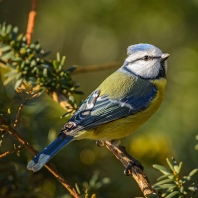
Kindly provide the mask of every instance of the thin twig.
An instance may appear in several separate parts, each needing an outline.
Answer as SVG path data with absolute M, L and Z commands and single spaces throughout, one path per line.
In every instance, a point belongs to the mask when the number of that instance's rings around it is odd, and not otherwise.
M 24 104 L 23 102 L 22 105 L 21 103 L 18 109 L 18 110 L 15 121 L 14 120 L 14 125 L 13 125 L 15 129 L 19 120 L 21 110 L 22 111 Z
M 19 120 L 20 114 L 24 106 L 25 102 L 25 101 L 22 103 L 21 103 L 18 109 L 18 110 L 15 121 L 14 120 L 14 125 L 13 125 L 15 129 Z M 25 97 L 25 100 L 29 100 L 34 89 L 33 90 L 33 86 L 29 91 L 27 97 L 26 99 Z
M 31 42 L 32 35 L 34 27 L 35 20 L 36 14 L 36 10 L 37 0 L 32 0 L 32 6 L 31 10 L 29 14 L 28 23 L 26 33 L 27 43 L 30 44 Z
M 1 129 L 6 131 L 11 135 L 16 138 L 18 142 L 26 148 L 29 152 L 35 156 L 36 154 L 37 156 L 38 151 L 33 148 L 29 143 L 22 138 L 16 130 L 16 129 L 10 126 L 9 125 L 5 119 L 4 119 L 2 115 L 0 115 L 0 125 Z M 47 163 L 45 166 L 52 175 L 59 180 L 62 185 L 68 190 L 73 197 L 77 198 L 81 197 L 79 195 L 74 188 L 73 188 L 68 184 L 67 183 L 64 177 L 56 170 L 55 169 L 50 163 Z
M 146 175 L 142 170 L 140 167 L 135 164 L 129 169 L 129 171 L 130 173 L 135 180 L 138 184 L 141 190 L 145 197 L 147 197 L 147 195 L 152 194 L 156 195 L 156 193 L 154 189 L 152 188 L 150 183 Z M 124 166 L 126 168 L 130 162 L 131 162 L 136 159 L 134 159 L 126 152 L 125 148 L 121 146 L 117 147 L 110 142 L 109 141 L 105 141 L 104 143 L 108 150 L 109 149 L 115 156 Z
M 73 75 L 81 73 L 93 72 L 106 70 L 108 69 L 115 68 L 120 66 L 120 63 L 118 62 L 113 62 L 109 63 L 99 64 L 94 65 L 84 66 L 77 66 L 77 69 L 73 72 L 70 74 Z
M 21 150 L 21 149 L 25 147 L 21 145 L 20 145 L 15 149 L 13 149 L 9 151 L 7 151 L 4 153 L 0 155 L 0 159 L 1 158 L 5 157 L 11 154 Z
M 6 157 L 7 156 L 17 151 L 14 149 L 12 150 L 4 152 L 6 153 L 0 154 L 0 158 Z

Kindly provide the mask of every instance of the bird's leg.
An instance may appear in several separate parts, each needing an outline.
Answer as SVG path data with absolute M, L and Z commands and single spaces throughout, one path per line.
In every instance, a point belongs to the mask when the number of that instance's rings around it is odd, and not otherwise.
M 104 146 L 104 141 L 101 140 L 97 140 L 96 143 L 97 146 L 100 147 Z
M 127 164 L 127 166 L 124 171 L 124 173 L 126 176 L 130 176 L 131 175 L 130 170 L 131 169 L 133 165 L 131 161 Z
M 109 141 L 111 142 L 111 145 L 112 143 L 115 147 L 119 148 L 121 141 L 118 139 L 114 140 Z
M 126 150 L 126 147 L 120 145 L 120 140 L 112 140 L 110 141 L 113 146 L 117 148 L 117 152 L 115 153 L 119 153 L 122 157 L 126 157 L 128 158 L 126 167 L 124 171 L 124 173 L 127 177 L 128 176 L 132 173 L 130 173 L 130 169 L 134 167 L 132 166 L 138 166 L 142 171 L 144 168 L 140 162 L 128 154 Z
M 130 158 L 134 159 L 130 161 L 129 161 L 126 168 L 125 167 L 124 173 L 126 176 L 130 176 L 131 175 L 130 170 L 134 165 L 137 166 L 143 171 L 144 168 L 141 163 L 137 160 L 131 157 Z
M 116 147 L 118 148 L 120 144 L 120 140 L 112 140 L 110 141 L 111 143 L 112 144 Z M 97 146 L 100 147 L 104 146 L 104 141 L 102 140 L 97 140 L 96 143 Z
M 132 173 L 131 172 L 130 170 L 138 167 L 143 171 L 144 168 L 140 162 L 128 154 L 125 147 L 120 145 L 120 141 L 119 139 L 115 139 L 117 140 L 105 141 L 104 143 L 109 150 L 121 161 L 125 167 L 124 174 L 128 176 Z
M 134 165 L 137 166 L 142 170 L 144 169 L 144 168 L 140 162 L 131 156 L 127 153 L 126 148 L 120 145 L 119 148 L 130 160 L 127 165 L 124 171 L 124 173 L 127 177 L 128 176 L 131 174 L 130 171 L 130 170 Z
M 144 168 L 141 163 L 137 160 L 131 157 L 130 157 L 132 160 L 128 162 L 126 169 L 125 167 L 124 173 L 126 176 L 130 176 L 131 174 L 130 169 L 131 171 L 131 169 L 134 165 L 137 166 L 143 171 Z

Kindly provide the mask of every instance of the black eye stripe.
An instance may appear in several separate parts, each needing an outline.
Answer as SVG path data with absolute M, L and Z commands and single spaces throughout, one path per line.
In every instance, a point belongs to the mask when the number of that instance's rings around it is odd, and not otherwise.
M 156 59 L 160 59 L 162 57 L 158 56 L 148 56 L 148 60 L 147 61 Z M 140 60 L 146 61 L 144 60 L 145 56 L 144 57 L 136 59 L 136 60 L 129 62 L 130 64 Z
M 147 55 L 140 59 L 141 60 L 146 60 L 147 62 L 147 60 L 160 59 L 162 57 L 158 56 L 149 56 Z

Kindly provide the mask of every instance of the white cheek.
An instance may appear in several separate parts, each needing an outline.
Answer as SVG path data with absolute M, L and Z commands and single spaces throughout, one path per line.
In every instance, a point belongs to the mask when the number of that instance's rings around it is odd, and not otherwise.
M 139 75 L 143 73 L 144 73 L 145 68 L 148 68 L 147 64 L 142 64 L 141 65 L 142 61 L 138 61 L 135 63 L 130 64 L 129 63 L 128 68 L 134 72 L 134 73 Z
M 154 78 L 158 75 L 160 66 L 160 63 L 159 63 L 155 61 L 144 61 L 140 60 L 135 63 L 128 64 L 127 67 L 130 70 L 135 74 L 144 78 Z

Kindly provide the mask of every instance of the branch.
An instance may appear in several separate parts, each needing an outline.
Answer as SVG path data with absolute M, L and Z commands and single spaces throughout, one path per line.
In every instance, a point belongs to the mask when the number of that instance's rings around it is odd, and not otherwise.
M 4 153 L 0 155 L 0 158 L 6 157 L 7 156 L 17 151 L 14 149 L 13 150 L 7 151 Z
M 11 154 L 21 150 L 23 147 L 23 145 L 19 145 L 16 149 L 13 149 L 9 151 L 7 151 L 4 153 L 0 155 L 0 159 L 1 158 L 5 157 Z
M 17 114 L 15 119 L 14 123 L 13 127 L 14 126 L 15 129 L 19 120 L 21 110 L 22 111 L 24 104 L 23 102 L 22 104 L 19 105 L 21 106 L 19 106 Z
M 28 23 L 26 33 L 27 43 L 29 44 L 31 43 L 31 39 L 33 31 L 35 20 L 36 14 L 36 10 L 37 0 L 32 0 L 32 8 L 29 14 Z
M 9 125 L 5 119 L 4 119 L 2 115 L 0 115 L 0 126 L 1 130 L 5 130 L 6 131 L 11 135 L 16 138 L 17 141 L 23 146 L 32 154 L 35 156 L 36 154 L 37 156 L 38 151 L 33 148 L 26 140 L 24 140 L 14 128 L 10 126 Z M 50 163 L 47 163 L 45 166 L 48 170 L 55 178 L 59 180 L 59 181 L 70 193 L 73 197 L 77 198 L 81 197 L 79 195 L 74 188 L 73 188 L 68 184 L 67 183 L 64 177 L 56 170 L 54 168 Z
M 128 171 L 130 171 L 129 172 L 138 184 L 141 190 L 145 197 L 150 194 L 153 194 L 157 196 L 157 195 L 154 189 L 152 188 L 150 183 L 146 175 L 142 170 L 140 167 L 135 164 L 134 163 Z M 117 147 L 110 142 L 108 141 L 104 141 L 105 146 L 112 152 L 119 161 L 123 164 L 126 169 L 130 162 L 138 161 L 133 158 L 127 153 L 125 148 L 121 146 Z
M 77 66 L 77 69 L 73 72 L 70 74 L 73 75 L 81 73 L 93 72 L 98 71 L 105 70 L 117 67 L 121 66 L 120 65 L 120 63 L 118 62 L 113 62 L 111 63 L 106 63 L 102 64 L 98 65 L 100 64 L 85 66 Z

